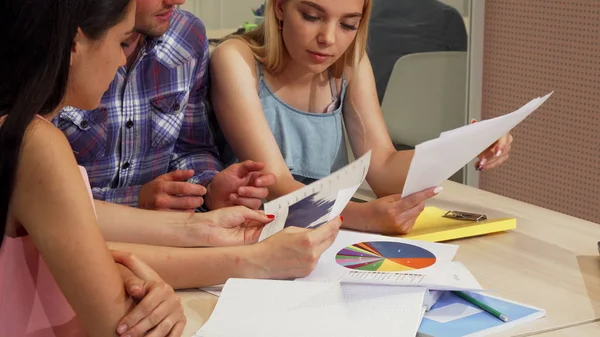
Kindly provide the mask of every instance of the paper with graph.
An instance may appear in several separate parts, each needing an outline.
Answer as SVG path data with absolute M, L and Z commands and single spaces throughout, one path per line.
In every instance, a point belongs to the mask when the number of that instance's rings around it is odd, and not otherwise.
M 447 278 L 452 269 L 452 261 L 459 246 L 453 245 L 411 240 L 385 236 L 341 230 L 331 247 L 324 252 L 320 258 L 316 267 L 311 274 L 298 280 L 303 281 L 354 283 L 386 285 L 421 286 L 431 289 L 455 289 L 462 288 L 448 282 Z M 467 289 L 480 288 L 479 283 L 463 283 Z
M 283 336 L 290 337 L 325 337 L 336 336 L 353 337 L 376 336 L 415 336 L 422 318 L 425 289 L 418 287 L 371 286 L 369 285 L 248 279 L 229 279 L 226 283 L 220 298 L 208 321 L 193 337 L 231 337 L 246 336 L 277 337 Z
M 495 118 L 479 122 L 441 133 L 439 137 L 422 143 L 416 146 L 402 194 L 404 197 L 431 187 L 437 187 L 471 161 L 497 140 L 516 126 L 544 103 L 552 94 L 552 92 L 543 97 L 535 98 L 514 112 Z
M 306 228 L 315 228 L 339 216 L 367 175 L 370 163 L 371 151 L 368 152 L 353 162 L 328 176 L 312 183 L 300 189 L 264 204 L 264 211 L 268 214 L 275 214 L 275 220 L 268 224 L 262 231 L 259 242 L 289 226 L 294 226 Z

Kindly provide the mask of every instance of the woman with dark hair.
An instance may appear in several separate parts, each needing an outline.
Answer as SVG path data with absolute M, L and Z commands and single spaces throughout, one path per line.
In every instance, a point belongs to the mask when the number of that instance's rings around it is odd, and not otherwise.
M 19 0 L 0 3 L 0 60 L 0 179 L 0 276 L 0 336 L 116 336 L 120 334 L 154 336 L 180 336 L 186 323 L 181 304 L 173 291 L 152 269 L 128 254 L 109 251 L 98 228 L 85 172 L 79 170 L 68 142 L 61 131 L 48 122 L 65 105 L 86 109 L 95 108 L 112 80 L 118 68 L 126 62 L 121 45 L 131 33 L 134 25 L 135 0 Z M 143 297 L 138 305 L 124 290 L 129 284 L 123 280 L 139 280 L 137 297 Z M 134 316 L 139 329 L 132 333 L 120 323 Z M 143 316 L 144 312 L 152 312 L 154 325 Z

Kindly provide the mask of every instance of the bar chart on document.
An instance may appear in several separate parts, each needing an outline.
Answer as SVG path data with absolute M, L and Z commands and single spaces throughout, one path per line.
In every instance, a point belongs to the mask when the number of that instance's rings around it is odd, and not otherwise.
M 287 227 L 292 226 L 307 228 L 316 228 L 339 216 L 354 194 L 366 177 L 370 163 L 371 151 L 368 152 L 350 164 L 302 188 L 265 204 L 264 209 L 265 213 L 275 215 L 275 220 L 264 228 L 259 240 L 263 240 L 281 230 Z

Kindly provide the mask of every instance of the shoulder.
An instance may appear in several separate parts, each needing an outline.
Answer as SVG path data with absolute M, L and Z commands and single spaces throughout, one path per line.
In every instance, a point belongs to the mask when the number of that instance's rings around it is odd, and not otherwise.
M 27 128 L 26 133 L 23 139 L 22 150 L 22 158 L 28 162 L 28 164 L 35 163 L 46 166 L 54 162 L 60 162 L 69 157 L 74 158 L 73 153 L 68 141 L 62 131 L 50 123 L 39 118 L 35 117 Z
M 232 38 L 225 41 L 215 48 L 211 56 L 211 60 L 217 60 L 221 58 L 229 59 L 234 58 L 239 60 L 243 60 L 247 64 L 255 64 L 255 58 L 253 53 L 249 45 L 245 42 L 240 39 L 236 38 Z
M 208 40 L 206 34 L 205 24 L 197 17 L 186 11 L 176 9 L 173 14 L 170 26 L 166 33 L 161 37 L 162 43 L 158 50 L 159 54 L 163 53 L 169 55 L 174 54 L 178 54 L 177 58 L 183 58 L 178 61 L 185 61 L 194 58 L 200 58 L 204 56 L 208 53 Z M 178 53 L 172 53 L 174 49 Z
M 346 80 L 348 84 L 350 84 L 358 80 L 358 78 L 362 78 L 368 75 L 373 76 L 373 72 L 369 57 L 365 52 L 359 61 L 357 65 L 347 65 L 344 70 L 344 75 Z
M 233 39 L 229 39 L 220 44 L 211 54 L 210 62 L 211 68 L 218 71 L 222 71 L 229 69 L 232 71 L 239 71 L 247 68 L 253 76 L 256 77 L 256 59 L 249 45 L 240 39 L 235 38 Z

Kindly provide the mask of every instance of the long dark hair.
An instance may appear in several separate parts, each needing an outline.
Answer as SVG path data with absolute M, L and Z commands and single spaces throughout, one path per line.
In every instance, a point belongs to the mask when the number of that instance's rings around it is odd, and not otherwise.
M 79 27 L 88 38 L 95 40 L 101 39 L 108 29 L 122 21 L 127 13 L 127 7 L 132 0 L 7 0 L 0 3 L 0 53 L 0 117 L 6 116 L 0 127 L 0 246 L 5 233 L 9 203 L 14 187 L 14 182 L 24 135 L 27 128 L 36 114 L 46 115 L 55 111 L 63 101 L 67 87 L 72 46 Z

